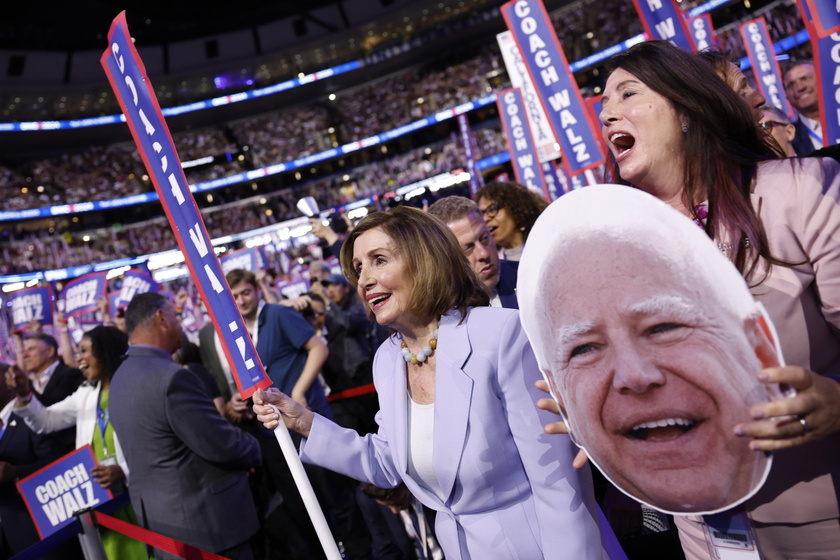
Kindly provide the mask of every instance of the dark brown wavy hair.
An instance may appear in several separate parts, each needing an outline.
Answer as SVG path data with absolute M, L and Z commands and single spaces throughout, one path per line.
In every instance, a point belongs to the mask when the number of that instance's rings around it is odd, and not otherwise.
M 709 201 L 705 230 L 712 239 L 721 239 L 725 231 L 735 243 L 733 261 L 745 277 L 750 278 L 761 257 L 773 264 L 789 265 L 770 255 L 765 230 L 751 204 L 750 193 L 759 162 L 777 158 L 776 152 L 757 127 L 749 107 L 712 69 L 711 65 L 698 56 L 683 50 L 666 41 L 656 40 L 638 44 L 610 59 L 607 66 L 610 72 L 620 68 L 632 74 L 650 88 L 667 99 L 688 126 L 679 149 L 684 162 L 682 202 L 696 220 L 701 220 L 695 207 L 700 202 Z M 630 184 L 622 179 L 614 157 L 609 157 L 608 172 L 614 182 Z
M 523 241 L 527 240 L 528 235 L 538 217 L 547 206 L 546 202 L 543 197 L 524 186 L 514 182 L 489 182 L 477 192 L 475 196 L 476 202 L 483 197 L 498 204 L 500 209 L 506 209 L 513 219 L 517 229 L 522 230 Z
M 485 287 L 469 264 L 455 236 L 441 220 L 420 210 L 399 205 L 387 212 L 377 212 L 367 215 L 350 234 L 342 245 L 340 260 L 345 277 L 355 288 L 358 284 L 359 276 L 353 265 L 354 243 L 365 232 L 379 228 L 393 241 L 395 254 L 407 264 L 407 277 L 413 282 L 407 311 L 418 317 L 438 317 L 454 307 L 461 313 L 461 320 L 465 318 L 468 307 L 489 305 L 490 299 Z

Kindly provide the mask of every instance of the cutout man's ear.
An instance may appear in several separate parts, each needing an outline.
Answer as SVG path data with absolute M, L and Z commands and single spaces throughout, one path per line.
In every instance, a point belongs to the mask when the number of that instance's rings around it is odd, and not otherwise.
M 782 364 L 777 351 L 772 341 L 769 327 L 764 316 L 758 316 L 760 317 L 745 319 L 745 330 L 748 339 L 755 353 L 761 364 L 762 368 L 777 367 Z
M 574 442 L 576 441 L 573 432 L 573 426 L 569 419 L 569 415 L 565 406 L 554 375 L 551 371 L 547 369 L 543 371 L 543 376 L 548 383 L 551 395 L 558 404 L 562 418 L 565 423 L 570 436 Z
M 557 385 L 555 379 L 554 374 L 550 371 L 546 369 L 543 376 L 546 380 L 549 386 L 551 396 L 555 399 L 565 416 L 565 408 Z

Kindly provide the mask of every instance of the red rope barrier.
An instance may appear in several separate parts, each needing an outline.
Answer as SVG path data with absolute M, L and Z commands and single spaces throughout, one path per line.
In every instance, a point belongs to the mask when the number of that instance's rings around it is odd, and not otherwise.
M 337 393 L 333 393 L 327 396 L 328 402 L 333 402 L 339 400 L 350 398 L 365 394 L 372 393 L 376 391 L 375 385 L 371 383 L 371 384 L 364 385 L 348 389 Z
M 194 547 L 116 518 L 100 512 L 93 512 L 95 521 L 102 526 L 164 551 L 178 556 L 187 560 L 228 560 L 227 558 Z

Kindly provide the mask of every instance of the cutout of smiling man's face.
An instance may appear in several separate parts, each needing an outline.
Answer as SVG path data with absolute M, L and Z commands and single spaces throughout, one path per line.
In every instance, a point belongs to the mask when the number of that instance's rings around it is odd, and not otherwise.
M 699 281 L 646 246 L 599 237 L 569 246 L 545 270 L 547 336 L 554 344 L 547 354 L 549 383 L 562 405 L 574 439 L 617 486 L 637 499 L 669 512 L 702 512 L 720 509 L 745 497 L 761 484 L 769 458 L 748 448 L 749 440 L 734 436 L 734 425 L 750 421 L 748 406 L 767 400 L 766 392 L 755 376 L 762 367 L 755 353 L 755 339 L 762 336 L 753 320 L 745 322 L 719 304 L 708 282 Z

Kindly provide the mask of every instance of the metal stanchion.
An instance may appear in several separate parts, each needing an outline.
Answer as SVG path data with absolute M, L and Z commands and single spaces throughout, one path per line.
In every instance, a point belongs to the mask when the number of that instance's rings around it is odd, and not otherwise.
M 77 511 L 74 515 L 80 522 L 81 526 L 81 531 L 78 536 L 82 549 L 84 555 L 86 560 L 107 560 L 98 529 L 94 523 L 92 508 L 87 508 L 82 510 Z

